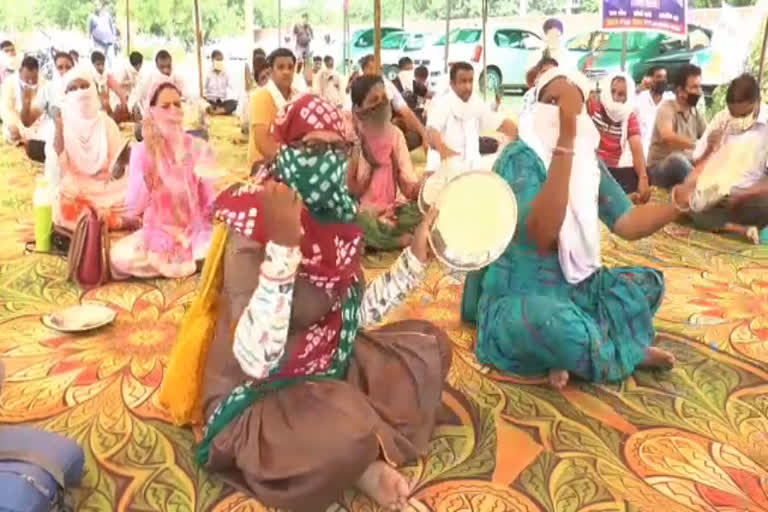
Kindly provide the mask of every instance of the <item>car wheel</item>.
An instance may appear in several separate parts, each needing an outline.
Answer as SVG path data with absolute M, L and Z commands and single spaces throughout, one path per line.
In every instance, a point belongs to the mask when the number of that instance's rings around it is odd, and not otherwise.
M 392 81 L 397 78 L 399 71 L 398 67 L 393 65 L 389 65 L 391 66 L 385 66 L 383 72 L 384 77 L 389 80 Z
M 502 89 L 502 79 L 501 75 L 498 70 L 492 69 L 487 69 L 488 76 L 487 83 L 488 91 L 495 91 L 500 92 Z M 479 84 L 480 91 L 482 91 L 483 83 L 485 79 L 483 74 L 481 72 Z

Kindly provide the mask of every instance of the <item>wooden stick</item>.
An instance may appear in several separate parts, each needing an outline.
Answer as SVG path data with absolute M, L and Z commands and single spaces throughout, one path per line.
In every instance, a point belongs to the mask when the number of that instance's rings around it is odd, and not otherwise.
M 486 30 L 487 26 L 488 2 L 487 0 L 482 0 L 482 43 L 483 81 L 483 95 L 485 100 L 487 101 L 488 85 L 487 50 L 487 45 Z M 498 87 L 502 87 L 500 83 Z
M 762 44 L 758 76 L 758 85 L 759 83 L 762 89 L 762 82 L 764 67 L 766 52 L 766 48 L 768 45 L 768 20 L 766 20 L 765 25 L 764 35 Z
M 126 10 L 126 45 L 127 53 L 130 54 L 131 50 L 131 45 L 130 22 L 130 0 L 125 0 Z
M 446 33 L 445 56 L 445 60 L 444 71 L 447 75 L 449 71 L 449 56 L 450 34 L 450 26 L 451 10 L 451 6 L 452 2 L 449 0 L 446 3 Z
M 381 74 L 381 0 L 374 0 L 374 26 L 375 34 L 374 32 L 375 52 L 375 60 L 376 70 L 378 74 Z
M 198 81 L 200 98 L 203 98 L 203 81 L 202 58 L 202 40 L 201 25 L 199 4 L 199 0 L 194 0 L 196 35 L 196 50 L 198 65 Z

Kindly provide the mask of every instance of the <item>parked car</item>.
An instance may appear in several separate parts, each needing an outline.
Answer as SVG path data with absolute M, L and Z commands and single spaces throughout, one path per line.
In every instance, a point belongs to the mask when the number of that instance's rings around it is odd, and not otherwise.
M 653 66 L 660 65 L 667 69 L 669 81 L 674 81 L 677 71 L 684 65 L 690 63 L 703 66 L 710 62 L 712 55 L 710 44 L 713 31 L 696 25 L 688 25 L 688 36 L 681 38 L 657 32 L 627 32 L 626 67 L 627 71 L 637 83 L 641 82 L 647 71 Z M 579 62 L 579 68 L 591 79 L 598 80 L 612 72 L 619 71 L 621 66 L 623 39 L 622 33 L 613 32 L 595 31 L 581 38 L 580 44 L 587 43 L 587 50 Z M 705 89 L 710 89 L 719 84 L 705 84 Z
M 373 28 L 361 29 L 354 32 L 350 38 L 350 54 L 349 58 L 355 63 L 361 58 L 374 52 L 374 42 L 375 32 Z M 398 32 L 403 32 L 403 28 L 393 27 L 381 27 L 382 39 L 390 34 Z
M 423 49 L 429 38 L 429 35 L 421 32 L 401 32 L 394 32 L 382 38 L 381 47 L 381 52 L 382 72 L 385 77 L 391 80 L 395 79 L 399 70 L 397 65 L 401 57 L 408 56 L 412 56 Z
M 487 26 L 486 44 L 487 48 L 486 62 L 488 78 L 488 90 L 499 91 L 505 89 L 524 89 L 526 85 L 525 75 L 541 56 L 545 43 L 538 35 L 528 30 L 509 26 Z M 463 61 L 471 63 L 475 67 L 479 85 L 483 83 L 484 79 L 482 66 L 484 49 L 483 45 L 482 28 L 457 28 L 450 32 L 448 63 Z M 443 35 L 423 57 L 424 64 L 430 67 L 433 81 L 438 81 L 445 67 L 445 37 Z

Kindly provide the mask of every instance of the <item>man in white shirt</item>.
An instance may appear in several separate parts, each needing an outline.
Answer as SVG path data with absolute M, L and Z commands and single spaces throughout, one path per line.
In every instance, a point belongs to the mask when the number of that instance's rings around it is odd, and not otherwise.
M 210 106 L 208 110 L 210 114 L 221 115 L 230 115 L 237 109 L 237 101 L 229 97 L 230 87 L 229 77 L 224 68 L 224 58 L 222 52 L 218 50 L 214 50 L 211 56 L 212 68 L 207 74 L 204 85 L 204 97 Z
M 394 116 L 393 122 L 403 131 L 406 139 L 409 151 L 413 151 L 416 147 L 423 146 L 427 151 L 427 133 L 425 127 L 408 105 L 403 97 L 391 81 L 382 77 L 385 87 L 386 94 L 391 103 Z M 364 75 L 373 76 L 380 76 L 376 68 L 375 57 L 372 55 L 367 55 L 360 60 L 360 67 Z
M 130 54 L 128 62 L 122 65 L 116 76 L 119 85 L 129 96 L 137 86 L 140 80 L 140 75 L 144 59 L 143 55 L 140 52 L 134 51 Z
M 332 56 L 326 56 L 323 60 L 323 68 L 316 73 L 313 78 L 313 91 L 317 94 L 325 99 L 330 103 L 341 108 L 343 101 L 343 97 L 341 85 L 341 78 L 334 68 L 334 61 Z
M 0 44 L 0 85 L 6 77 L 15 73 L 19 66 L 19 61 L 14 43 L 9 40 L 3 40 Z
M 726 173 L 730 175 L 727 179 L 733 179 L 732 187 L 726 197 L 714 206 L 700 213 L 694 213 L 692 217 L 695 227 L 715 231 L 729 231 L 744 235 L 755 243 L 759 243 L 758 230 L 768 225 L 768 173 L 766 167 L 768 159 L 768 106 L 760 104 L 760 91 L 757 81 L 753 76 L 745 74 L 732 81 L 726 93 L 727 108 L 716 115 L 709 124 L 703 136 L 698 141 L 693 153 L 694 162 L 702 162 L 726 144 L 733 144 L 752 139 L 753 153 L 743 161 L 733 162 L 732 165 L 750 165 L 745 169 L 731 168 L 718 169 L 717 173 Z
M 2 93 L 0 101 L 0 116 L 3 122 L 3 137 L 7 143 L 18 145 L 24 145 L 30 158 L 37 161 L 44 161 L 44 142 L 48 125 L 45 114 L 48 104 L 47 94 L 48 88 L 43 80 L 39 75 L 39 62 L 33 56 L 27 56 L 22 61 L 19 72 L 7 77 L 2 84 Z
M 450 72 L 450 92 L 432 101 L 427 117 L 427 129 L 431 149 L 428 154 L 426 171 L 435 173 L 441 166 L 441 161 L 456 158 L 458 167 L 463 171 L 483 170 L 484 164 L 480 152 L 480 137 L 483 132 L 498 131 L 510 139 L 517 138 L 517 127 L 513 121 L 498 113 L 493 112 L 490 107 L 479 98 L 473 95 L 474 81 L 474 69 L 469 63 L 459 62 L 452 65 Z
M 674 93 L 668 90 L 667 73 L 666 69 L 660 66 L 653 66 L 648 71 L 646 75 L 647 88 L 638 94 L 636 100 L 635 113 L 639 122 L 642 143 L 645 157 L 647 158 L 658 108 L 662 101 L 675 99 Z
M 142 119 L 144 105 L 147 99 L 146 97 L 149 93 L 149 89 L 152 84 L 157 78 L 158 74 L 166 75 L 176 86 L 181 91 L 183 100 L 188 97 L 182 77 L 173 71 L 172 58 L 170 54 L 165 50 L 161 50 L 156 54 L 155 61 L 155 69 L 151 69 L 148 73 L 144 73 L 136 88 L 132 92 L 128 101 L 128 105 L 137 120 Z

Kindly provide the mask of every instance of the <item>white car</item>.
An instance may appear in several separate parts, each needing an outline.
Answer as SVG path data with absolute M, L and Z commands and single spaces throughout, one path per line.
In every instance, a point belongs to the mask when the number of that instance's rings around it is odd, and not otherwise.
M 382 73 L 384 77 L 390 80 L 394 80 L 397 76 L 399 69 L 398 65 L 399 61 L 402 57 L 408 56 L 413 59 L 428 43 L 430 39 L 430 35 L 422 32 L 396 32 L 387 35 L 381 39 L 381 51 Z
M 449 48 L 448 63 L 464 61 L 473 65 L 478 84 L 482 84 L 485 77 L 483 71 L 483 53 L 487 51 L 486 60 L 488 79 L 488 89 L 492 91 L 500 91 L 504 89 L 526 89 L 526 72 L 541 58 L 545 44 L 540 36 L 529 30 L 511 26 L 487 25 L 486 48 L 483 47 L 482 27 L 458 28 L 451 31 Z M 439 83 L 445 68 L 445 35 L 431 47 L 423 52 L 417 64 L 427 65 L 430 69 L 432 82 Z

